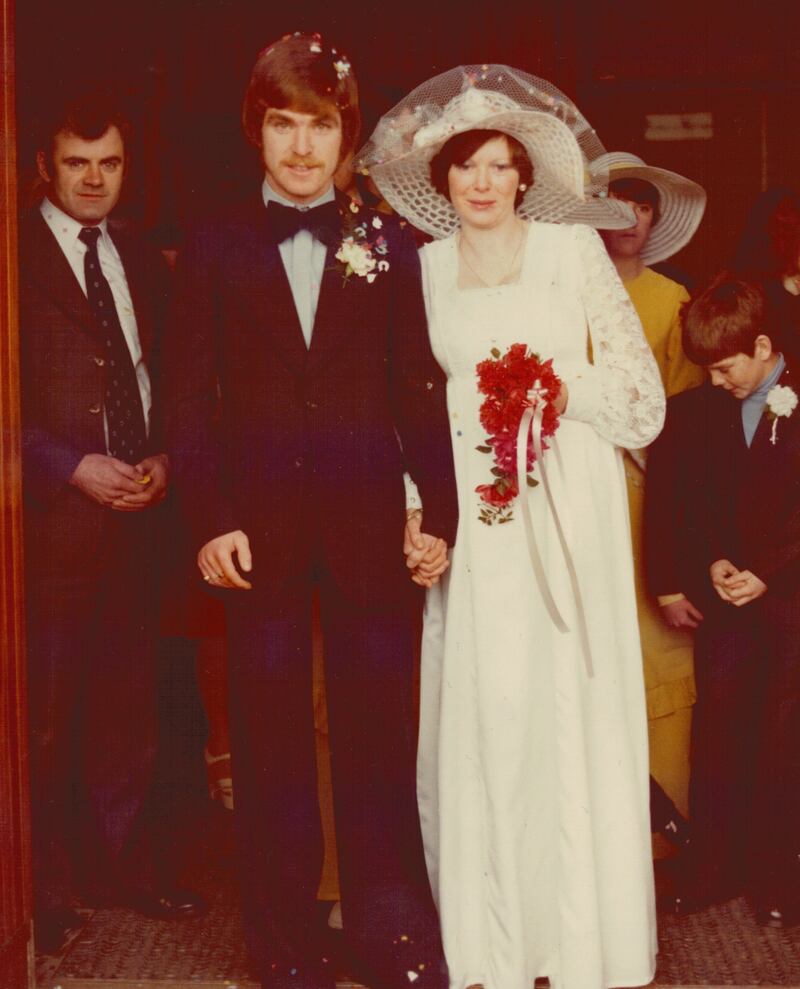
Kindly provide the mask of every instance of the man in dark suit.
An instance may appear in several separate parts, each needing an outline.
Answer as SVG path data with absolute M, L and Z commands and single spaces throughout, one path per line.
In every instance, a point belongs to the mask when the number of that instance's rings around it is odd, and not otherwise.
M 416 249 L 410 232 L 394 219 L 336 195 L 332 178 L 355 147 L 360 123 L 354 72 L 347 58 L 315 36 L 287 36 L 260 54 L 244 102 L 244 131 L 262 156 L 266 179 L 256 199 L 221 219 L 202 225 L 189 240 L 179 267 L 178 315 L 167 346 L 170 445 L 178 491 L 195 533 L 200 571 L 208 584 L 226 591 L 232 695 L 233 762 L 245 925 L 257 974 L 268 989 L 331 989 L 332 974 L 314 922 L 322 849 L 316 791 L 311 682 L 311 597 L 316 587 L 320 594 L 344 928 L 365 979 L 375 989 L 447 986 L 438 927 L 423 860 L 414 784 L 413 629 L 420 602 L 409 574 L 422 584 L 435 577 L 444 542 L 453 541 L 457 510 L 443 377 L 429 349 Z M 403 472 L 407 467 L 421 491 L 427 534 L 420 532 L 419 511 L 406 523 Z
M 197 904 L 181 890 L 154 889 L 155 877 L 129 855 L 149 784 L 155 747 L 154 572 L 153 517 L 167 487 L 168 462 L 156 426 L 152 360 L 166 297 L 166 274 L 162 260 L 140 240 L 106 220 L 119 199 L 127 166 L 128 123 L 111 107 L 84 100 L 56 111 L 44 131 L 36 160 L 46 197 L 21 222 L 19 244 L 21 353 L 31 749 L 31 772 L 36 938 L 39 950 L 57 950 L 69 929 L 81 922 L 71 907 L 76 880 L 78 850 L 97 868 L 111 899 L 163 917 L 194 913 Z
M 723 274 L 689 304 L 684 313 L 684 348 L 690 359 L 709 368 L 709 384 L 670 399 L 665 430 L 651 450 L 648 463 L 647 554 L 651 590 L 658 595 L 682 592 L 704 614 L 697 636 L 696 669 L 698 697 L 693 731 L 690 809 L 694 840 L 678 896 L 680 908 L 691 909 L 747 891 L 761 923 L 780 927 L 800 922 L 800 842 L 796 834 L 800 805 L 800 411 L 797 407 L 798 374 L 773 347 L 761 289 Z

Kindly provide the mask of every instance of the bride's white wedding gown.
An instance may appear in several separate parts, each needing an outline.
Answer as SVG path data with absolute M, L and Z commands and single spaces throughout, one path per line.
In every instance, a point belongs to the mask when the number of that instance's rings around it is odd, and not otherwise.
M 531 223 L 518 285 L 459 290 L 457 244 L 453 237 L 427 245 L 421 252 L 432 347 L 448 378 L 448 404 L 459 491 L 460 523 L 449 574 L 428 596 L 422 662 L 422 699 L 418 791 L 428 867 L 439 906 L 452 989 L 478 984 L 490 989 L 531 989 L 536 976 L 548 976 L 553 989 L 591 989 L 644 985 L 653 978 L 656 943 L 649 818 L 647 730 L 624 476 L 619 446 L 643 447 L 657 435 L 663 421 L 664 399 L 658 371 L 628 298 L 595 231 L 585 227 Z M 477 485 L 491 482 L 492 457 L 475 449 L 487 439 L 480 423 L 475 364 L 515 342 L 528 343 L 569 385 L 569 405 L 556 436 L 560 466 L 552 452 L 545 455 L 557 505 L 578 574 L 591 644 L 594 678 L 589 678 L 576 629 L 574 600 L 542 484 L 526 491 L 549 584 L 571 631 L 559 633 L 546 611 L 532 568 L 518 506 L 510 523 L 488 526 L 479 521 Z

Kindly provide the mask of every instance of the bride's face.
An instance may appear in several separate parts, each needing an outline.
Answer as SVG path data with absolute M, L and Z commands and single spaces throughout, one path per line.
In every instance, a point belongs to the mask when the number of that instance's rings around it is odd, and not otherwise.
M 515 213 L 515 199 L 519 183 L 519 173 L 513 164 L 508 141 L 503 137 L 496 137 L 488 141 L 462 163 L 450 165 L 448 180 L 450 200 L 463 225 L 488 228 L 500 225 Z

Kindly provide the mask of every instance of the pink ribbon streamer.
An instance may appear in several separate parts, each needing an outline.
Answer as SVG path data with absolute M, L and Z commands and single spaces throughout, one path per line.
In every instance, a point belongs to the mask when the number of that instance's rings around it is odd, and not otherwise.
M 529 436 L 532 435 L 534 450 L 548 506 L 553 518 L 575 602 L 579 637 L 584 657 L 587 674 L 591 679 L 594 675 L 587 623 L 576 568 L 566 540 L 561 522 L 552 493 L 546 469 L 541 435 L 544 401 L 540 396 L 535 396 L 532 405 L 525 409 L 521 419 L 517 437 L 516 452 L 517 475 L 519 498 L 530 559 L 540 592 L 552 621 L 561 633 L 570 631 L 560 612 L 551 590 L 538 548 L 527 493 L 527 453 Z

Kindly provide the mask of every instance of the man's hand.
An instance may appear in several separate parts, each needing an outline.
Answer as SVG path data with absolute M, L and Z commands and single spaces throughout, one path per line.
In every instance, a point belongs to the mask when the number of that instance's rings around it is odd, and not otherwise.
M 197 557 L 197 563 L 204 580 L 212 586 L 226 588 L 251 589 L 252 585 L 241 576 L 234 561 L 234 555 L 238 558 L 239 569 L 248 573 L 252 568 L 252 559 L 248 537 L 240 529 L 212 539 L 201 548 Z
M 765 594 L 767 590 L 767 585 L 749 570 L 737 572 L 739 573 L 726 579 L 725 583 L 731 603 L 738 607 L 745 605 Z
M 660 606 L 662 617 L 668 626 L 678 629 L 696 629 L 704 618 L 703 614 L 686 598 L 668 604 Z
M 125 511 L 137 511 L 157 504 L 162 501 L 166 494 L 169 470 L 169 462 L 166 454 L 156 454 L 142 461 L 133 468 L 139 473 L 137 480 L 139 491 L 133 495 L 125 495 L 111 504 L 113 508 Z
M 449 566 L 447 555 L 447 543 L 442 539 L 421 532 L 421 513 L 412 515 L 407 521 L 405 529 L 403 550 L 406 556 L 406 566 L 412 571 L 411 579 L 420 586 L 428 588 L 434 585 Z
M 109 455 L 95 453 L 84 455 L 69 481 L 86 495 L 100 505 L 132 511 L 140 510 L 138 506 L 123 507 L 122 498 L 140 494 L 143 489 L 139 479 L 143 476 L 137 468 Z
M 738 569 L 727 559 L 721 559 L 714 562 L 710 567 L 709 571 L 712 584 L 719 597 L 724 601 L 728 603 L 732 603 L 727 584 L 728 579 L 735 576 L 739 573 Z

